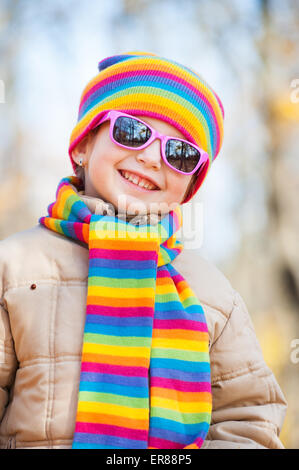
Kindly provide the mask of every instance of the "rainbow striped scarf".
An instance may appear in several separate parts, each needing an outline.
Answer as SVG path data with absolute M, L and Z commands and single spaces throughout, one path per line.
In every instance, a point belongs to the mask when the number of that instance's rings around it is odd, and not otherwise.
M 48 206 L 48 216 L 39 218 L 40 224 L 63 235 L 86 243 L 89 249 L 89 264 L 86 320 L 83 341 L 79 394 L 73 448 L 126 449 L 149 449 L 200 448 L 208 432 L 212 408 L 207 326 L 203 310 L 197 298 L 186 281 L 171 264 L 183 247 L 175 235 L 181 226 L 182 220 L 179 206 L 164 217 L 155 225 L 147 224 L 136 226 L 115 216 L 92 214 L 78 194 L 80 181 L 75 175 L 61 180 L 57 189 L 56 201 Z

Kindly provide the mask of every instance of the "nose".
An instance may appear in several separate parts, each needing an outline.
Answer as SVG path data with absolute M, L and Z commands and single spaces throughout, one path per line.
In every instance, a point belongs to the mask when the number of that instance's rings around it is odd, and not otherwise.
M 161 166 L 161 161 L 160 140 L 158 139 L 154 141 L 149 145 L 149 146 L 137 152 L 136 158 L 138 162 L 142 162 L 147 168 L 153 168 L 156 170 L 160 170 Z

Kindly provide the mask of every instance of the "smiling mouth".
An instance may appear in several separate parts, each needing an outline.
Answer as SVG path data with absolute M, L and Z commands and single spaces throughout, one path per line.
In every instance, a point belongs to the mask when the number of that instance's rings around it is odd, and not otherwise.
M 118 170 L 118 171 L 122 178 L 136 187 L 136 189 L 140 189 L 144 191 L 156 191 L 160 189 L 155 185 L 149 181 L 134 174 L 134 173 L 124 170 Z

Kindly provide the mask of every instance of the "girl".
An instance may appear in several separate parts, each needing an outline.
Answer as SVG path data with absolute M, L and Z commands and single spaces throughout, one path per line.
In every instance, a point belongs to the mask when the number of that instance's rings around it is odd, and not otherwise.
M 149 53 L 137 52 L 108 57 L 99 63 L 99 72 L 87 85 L 81 97 L 78 120 L 70 139 L 69 154 L 75 175 L 63 178 L 58 185 L 55 200 L 35 227 L 7 238 L 0 243 L 1 276 L 0 369 L 0 441 L 3 448 L 33 448 L 167 449 L 178 448 L 282 448 L 279 435 L 286 409 L 286 402 L 273 374 L 265 364 L 250 318 L 243 300 L 219 271 L 193 251 L 184 250 L 176 235 L 182 224 L 181 205 L 190 200 L 201 186 L 222 145 L 224 112 L 220 99 L 207 83 L 193 71 L 173 61 Z

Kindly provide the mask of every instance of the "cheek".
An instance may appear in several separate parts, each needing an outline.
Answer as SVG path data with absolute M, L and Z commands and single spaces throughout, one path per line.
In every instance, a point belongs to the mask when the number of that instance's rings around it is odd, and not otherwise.
M 102 170 L 105 166 L 105 171 L 108 171 L 109 167 L 113 168 L 113 166 L 120 158 L 120 154 L 119 149 L 117 149 L 115 145 L 110 140 L 104 139 L 100 139 L 94 147 L 92 152 L 90 156 L 90 165 L 96 169 L 100 168 Z
M 176 195 L 178 198 L 183 196 L 185 193 L 191 180 L 191 176 L 187 176 L 174 173 L 168 175 L 168 188 L 172 195 Z

